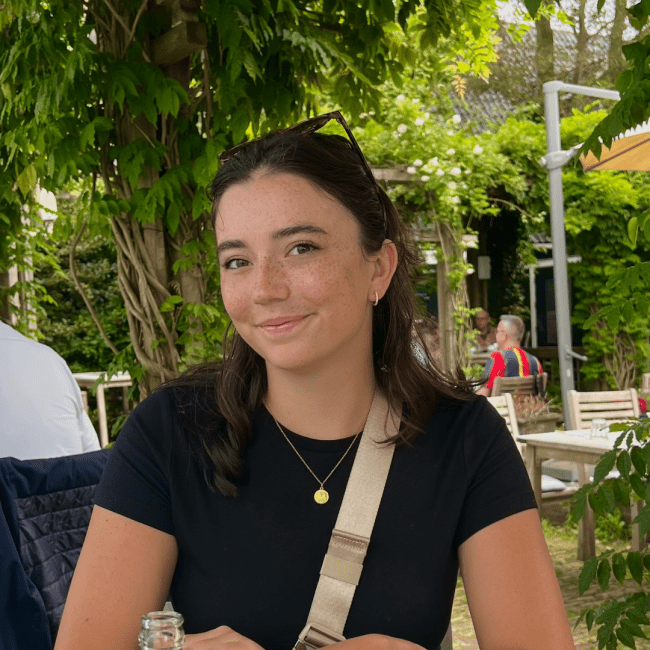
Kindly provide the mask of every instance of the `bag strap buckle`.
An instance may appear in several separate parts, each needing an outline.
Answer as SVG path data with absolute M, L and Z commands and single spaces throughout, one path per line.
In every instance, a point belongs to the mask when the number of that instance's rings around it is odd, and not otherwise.
M 328 629 L 317 623 L 309 622 L 302 630 L 296 643 L 293 650 L 314 650 L 331 645 L 338 642 L 345 640 L 345 637 Z

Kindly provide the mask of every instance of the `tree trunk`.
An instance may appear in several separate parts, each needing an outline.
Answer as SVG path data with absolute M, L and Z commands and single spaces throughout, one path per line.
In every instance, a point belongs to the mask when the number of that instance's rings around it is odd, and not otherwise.
M 437 268 L 439 300 L 439 328 L 443 367 L 453 373 L 457 367 L 466 368 L 469 364 L 470 353 L 467 339 L 468 333 L 472 328 L 466 278 L 462 278 L 455 287 L 450 286 L 447 275 L 452 271 L 454 260 L 463 260 L 462 233 L 450 223 L 438 221 L 437 224 L 442 255 L 438 262 Z
M 587 0 L 580 0 L 579 4 L 578 27 L 576 34 L 577 42 L 576 53 L 576 57 L 573 75 L 573 83 L 578 84 L 583 84 L 585 67 L 588 61 L 588 53 L 587 48 L 589 37 L 586 25 L 586 8 Z
M 550 19 L 542 17 L 536 21 L 536 59 L 537 69 L 538 91 L 541 95 L 543 83 L 555 79 L 554 64 L 554 37 Z M 552 4 L 554 0 L 544 0 L 543 4 L 548 6 Z
M 622 55 L 623 35 L 625 28 L 625 21 L 627 14 L 626 7 L 627 5 L 626 0 L 616 0 L 614 20 L 612 24 L 608 54 L 608 64 L 606 77 L 611 83 L 615 82 L 616 78 L 626 65 Z
M 209 227 L 209 215 L 204 214 L 195 220 L 191 211 L 180 206 L 180 222 L 173 237 L 160 216 L 151 223 L 140 223 L 131 213 L 123 212 L 112 220 L 118 257 L 118 284 L 125 303 L 134 355 L 146 373 L 139 383 L 141 399 L 161 383 L 179 375 L 181 363 L 178 326 L 180 313 L 178 305 L 162 313 L 160 307 L 170 296 L 180 296 L 184 303 L 203 303 L 206 292 L 206 279 L 199 259 L 188 262 L 184 247 L 188 242 L 199 239 L 203 229 Z M 133 118 L 125 102 L 122 113 L 116 105 L 104 105 L 104 115 L 115 122 L 118 146 L 125 146 L 143 138 L 153 147 L 156 142 L 166 148 L 161 172 L 146 166 L 138 181 L 138 189 L 152 187 L 166 171 L 180 164 L 176 120 L 166 113 L 160 113 L 155 126 L 143 114 Z M 124 57 L 127 37 L 136 19 L 136 10 L 121 9 L 119 17 L 114 13 L 104 15 L 104 28 L 98 36 L 98 46 L 118 59 Z M 106 150 L 102 155 L 101 169 L 106 191 L 117 198 L 131 201 L 133 190 L 120 166 Z M 165 76 L 176 79 L 190 95 L 190 58 L 186 57 L 162 69 Z M 200 333 L 200 319 L 190 319 L 189 335 Z M 194 189 L 187 183 L 181 183 L 183 193 L 192 203 Z M 143 58 L 148 61 L 152 59 L 149 45 L 146 39 L 143 43 Z

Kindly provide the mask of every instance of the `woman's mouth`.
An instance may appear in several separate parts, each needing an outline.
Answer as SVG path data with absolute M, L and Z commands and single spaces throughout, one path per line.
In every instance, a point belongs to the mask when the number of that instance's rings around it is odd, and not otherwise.
M 272 334 L 279 333 L 287 333 L 292 331 L 298 327 L 307 317 L 305 316 L 282 316 L 263 321 L 260 326 L 265 331 Z

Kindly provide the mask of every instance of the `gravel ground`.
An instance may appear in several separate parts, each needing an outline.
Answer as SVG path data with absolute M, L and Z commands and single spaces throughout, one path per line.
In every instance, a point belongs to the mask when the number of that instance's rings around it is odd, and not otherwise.
M 600 604 L 605 601 L 638 591 L 641 587 L 629 577 L 621 586 L 612 576 L 609 589 L 603 593 L 595 582 L 581 597 L 578 590 L 578 579 L 583 563 L 576 559 L 577 549 L 577 530 L 565 525 L 551 524 L 547 519 L 544 524 L 545 534 L 554 563 L 569 618 L 573 626 L 584 609 Z M 466 598 L 462 582 L 459 578 L 452 614 L 453 650 L 479 650 L 467 605 Z M 584 621 L 572 631 L 577 650 L 586 650 L 597 649 L 596 626 L 589 632 Z M 613 547 L 617 551 L 630 550 L 627 542 L 617 541 L 604 544 L 597 540 L 596 545 L 597 554 Z M 650 648 L 650 642 L 639 641 L 637 645 L 638 650 Z M 644 583 L 644 591 L 649 590 Z

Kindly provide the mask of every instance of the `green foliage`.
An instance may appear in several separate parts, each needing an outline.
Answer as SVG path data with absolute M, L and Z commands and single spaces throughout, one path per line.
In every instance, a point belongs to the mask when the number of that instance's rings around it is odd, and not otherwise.
M 607 513 L 595 519 L 595 530 L 596 538 L 603 543 L 607 543 L 618 540 L 628 540 L 632 537 L 630 528 L 622 517 L 620 510 L 616 510 L 612 513 Z
M 623 54 L 630 66 L 616 78 L 616 87 L 621 96 L 608 115 L 604 116 L 585 141 L 582 149 L 584 153 L 591 151 L 599 158 L 603 146 L 610 147 L 613 138 L 627 130 L 650 119 L 650 33 L 641 39 L 623 46 Z M 627 9 L 630 25 L 637 30 L 642 30 L 650 18 L 650 1 L 641 0 Z M 541 0 L 523 0 L 530 15 L 534 18 L 542 4 Z M 601 11 L 604 5 L 604 0 L 598 0 L 597 10 Z
M 43 278 L 43 285 L 54 302 L 46 307 L 44 317 L 39 320 L 39 329 L 43 336 L 42 342 L 55 349 L 66 361 L 73 372 L 104 370 L 115 357 L 103 340 L 71 278 L 68 267 L 69 241 L 58 239 L 56 231 L 54 241 L 57 248 L 57 258 L 62 271 L 50 275 L 45 267 L 37 266 L 36 275 Z M 124 304 L 117 286 L 117 274 L 116 251 L 111 241 L 95 235 L 81 240 L 76 252 L 76 266 L 79 279 L 98 314 L 109 338 L 118 349 L 123 349 L 129 342 L 128 326 Z
M 638 523 L 642 539 L 650 529 L 650 418 L 636 420 L 611 426 L 612 431 L 620 431 L 613 450 L 604 455 L 596 468 L 593 483 L 583 486 L 574 497 L 574 507 L 571 514 L 572 521 L 577 521 L 583 516 L 587 501 L 593 509 L 596 517 L 607 517 L 610 525 L 614 523 L 618 506 L 630 507 L 631 500 L 642 501 L 642 506 L 633 523 Z M 582 595 L 597 577 L 601 590 L 606 591 L 613 576 L 622 585 L 628 574 L 641 586 L 638 592 L 621 599 L 607 601 L 598 607 L 585 610 L 579 620 L 585 619 L 589 630 L 596 622 L 599 626 L 598 631 L 599 648 L 616 648 L 618 643 L 634 649 L 638 639 L 650 639 L 650 621 L 647 616 L 648 594 L 642 587 L 650 575 L 650 553 L 647 548 L 640 552 L 615 553 L 611 551 L 590 559 L 584 565 L 579 578 L 579 590 Z M 620 478 L 606 478 L 615 466 L 620 472 Z
M 650 200 L 650 190 L 645 173 L 600 172 L 584 174 L 577 163 L 563 171 L 566 234 L 572 241 L 572 253 L 582 256 L 582 262 L 569 265 L 569 274 L 577 289 L 572 321 L 588 330 L 583 341 L 589 361 L 581 367 L 586 380 L 599 380 L 610 388 L 621 388 L 633 386 L 637 374 L 646 370 L 650 352 L 648 341 L 650 318 L 650 304 L 647 297 L 647 288 L 650 284 L 650 272 L 647 278 L 638 270 L 647 268 L 650 257 L 650 240 L 631 246 L 628 234 L 628 223 Z M 602 113 L 583 115 L 576 111 L 573 116 L 563 120 L 563 142 L 569 147 L 582 140 Z M 615 279 L 624 277 L 626 281 L 617 283 Z M 634 303 L 639 309 L 631 309 Z
M 624 286 L 614 284 L 618 273 L 623 274 L 628 265 L 650 260 L 650 244 L 639 241 L 635 251 L 630 246 L 627 227 L 628 220 L 650 202 L 650 188 L 645 174 L 609 172 L 583 173 L 579 161 L 563 168 L 563 180 L 568 254 L 582 256 L 582 262 L 569 265 L 568 271 L 577 295 L 573 308 L 573 322 L 586 328 L 583 343 L 588 360 L 581 368 L 584 378 L 612 388 L 632 386 L 638 371 L 646 369 L 650 354 L 648 343 L 649 309 L 647 294 L 648 283 L 642 274 L 631 275 Z M 521 209 L 532 214 L 545 214 L 548 198 L 548 174 L 541 169 L 538 161 L 545 152 L 544 126 L 535 122 L 512 119 L 496 133 L 499 149 L 512 159 L 525 176 L 527 191 L 514 197 Z M 582 142 L 602 117 L 604 112 L 583 113 L 576 110 L 573 115 L 562 120 L 561 131 L 563 146 L 568 147 Z M 623 309 L 618 305 L 625 300 L 630 301 L 623 318 L 618 318 Z M 602 322 L 614 310 L 615 317 L 609 317 L 607 328 Z M 533 220 L 524 221 L 529 233 Z M 603 308 L 607 310 L 594 317 L 589 317 Z
M 355 119 L 364 110 L 379 110 L 381 84 L 390 78 L 397 85 L 415 54 L 459 33 L 466 48 L 462 58 L 448 57 L 440 63 L 462 73 L 468 64 L 484 75 L 491 53 L 484 26 L 494 21 L 483 0 L 425 0 L 421 3 L 368 0 L 294 3 L 283 0 L 208 0 L 201 4 L 195 27 L 205 29 L 207 47 L 192 54 L 184 71 L 156 64 L 156 39 L 172 26 L 168 5 L 130 0 L 91 0 L 85 3 L 33 0 L 10 0 L 2 5 L 0 26 L 0 267 L 5 267 L 11 246 L 21 230 L 22 206 L 37 183 L 57 194 L 70 182 L 97 175 L 104 183 L 103 194 L 91 198 L 89 219 L 109 218 L 118 253 L 118 273 L 131 333 L 132 352 L 152 381 L 168 378 L 193 359 L 211 354 L 223 331 L 224 315 L 219 300 L 206 189 L 218 166 L 217 154 L 248 137 L 292 122 L 318 109 L 323 95 Z M 146 289 L 137 284 L 144 278 Z
M 527 182 L 518 163 L 500 151 L 498 138 L 489 133 L 474 135 L 470 124 L 463 124 L 461 118 L 448 107 L 433 112 L 429 110 L 421 77 L 417 75 L 399 89 L 387 87 L 380 121 L 367 114 L 364 126 L 356 129 L 354 133 L 372 166 L 401 171 L 404 181 L 388 183 L 387 191 L 405 219 L 421 233 L 436 231 L 438 242 L 427 245 L 435 249 L 437 259 L 445 262 L 444 271 L 449 287 L 456 337 L 454 358 L 465 365 L 465 357 L 475 336 L 471 323 L 472 312 L 467 299 L 465 279 L 471 267 L 466 260 L 467 241 L 463 236 L 475 233 L 473 225 L 482 219 L 499 216 L 505 203 L 516 210 L 518 200 L 526 196 Z M 531 222 L 541 223 L 541 216 L 529 218 Z M 435 272 L 440 272 L 440 263 Z
M 12 231 L 5 241 L 8 245 L 5 254 L 7 268 L 14 267 L 18 274 L 19 281 L 9 287 L 0 290 L 0 304 L 6 304 L 16 315 L 18 319 L 15 328 L 26 336 L 40 336 L 38 328 L 39 319 L 44 316 L 46 307 L 54 302 L 53 298 L 48 294 L 41 271 L 45 270 L 46 274 L 56 275 L 61 272 L 56 253 L 56 248 L 47 235 L 46 227 L 39 213 L 39 207 L 31 200 L 26 203 L 21 216 L 21 228 L 14 232 Z M 15 308 L 14 301 L 20 306 Z

